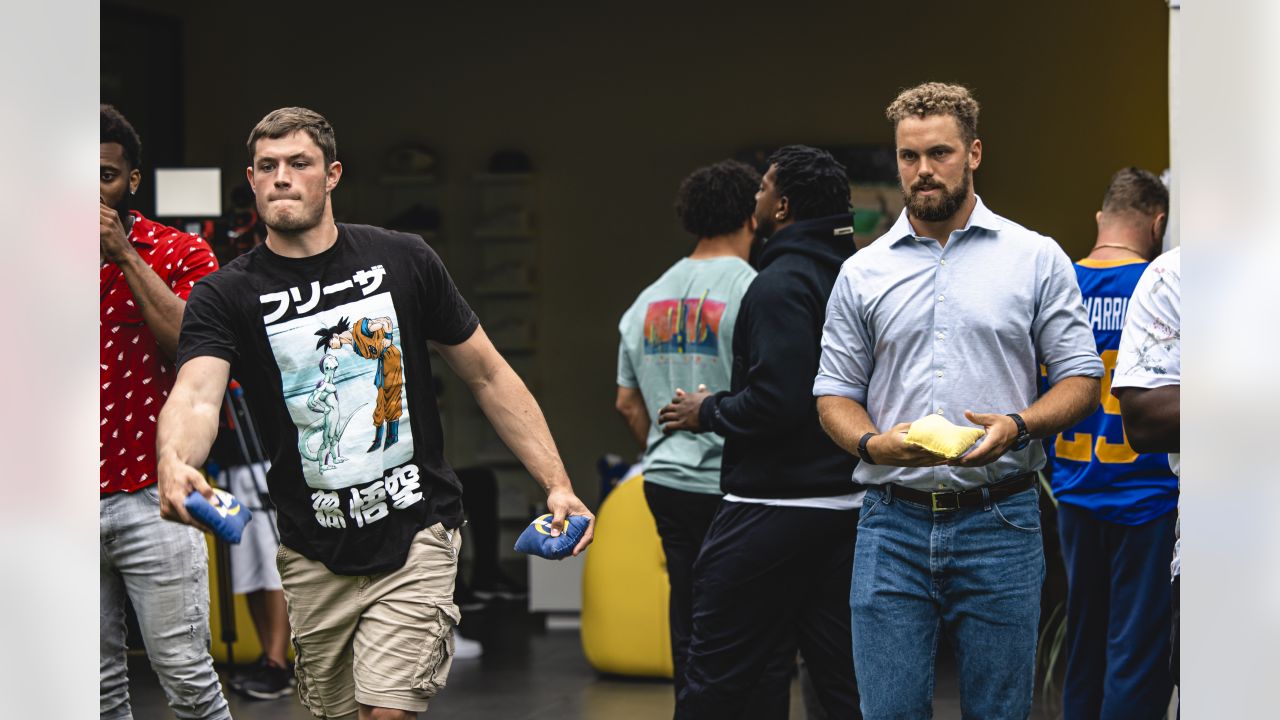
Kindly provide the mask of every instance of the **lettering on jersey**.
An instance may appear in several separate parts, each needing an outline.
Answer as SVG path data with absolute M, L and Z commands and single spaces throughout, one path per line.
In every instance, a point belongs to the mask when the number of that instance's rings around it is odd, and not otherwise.
M 264 324 L 270 324 L 282 318 L 290 308 L 292 302 L 297 304 L 294 308 L 298 315 L 305 315 L 318 305 L 322 297 L 347 290 L 359 285 L 363 296 L 368 296 L 379 288 L 386 271 L 382 265 L 375 265 L 370 268 L 356 271 L 349 280 L 321 287 L 319 281 L 312 281 L 308 288 L 293 287 L 282 291 L 260 295 L 260 304 L 276 306 L 263 317 Z
M 1129 301 L 1129 297 L 1084 297 L 1084 303 L 1091 327 L 1095 331 L 1122 331 Z
M 1122 425 L 1119 428 L 1121 438 L 1116 442 L 1101 433 L 1095 438 L 1091 433 L 1065 431 L 1059 434 L 1055 443 L 1054 451 L 1059 458 L 1088 464 L 1095 456 L 1101 463 L 1124 464 L 1131 463 L 1137 459 L 1138 455 L 1130 446 Z M 1100 405 L 1104 414 L 1116 417 L 1121 415 L 1119 400 L 1111 394 L 1111 384 L 1117 360 L 1118 352 L 1112 348 L 1099 353 L 1104 365 L 1104 371 L 1100 385 Z M 1067 439 L 1068 433 L 1072 433 L 1072 439 Z
M 423 500 L 424 495 L 420 491 L 420 477 L 418 467 L 414 464 L 407 464 L 389 471 L 387 476 L 362 487 L 352 487 L 342 491 L 317 490 L 311 494 L 316 521 L 321 527 L 339 529 L 347 527 L 349 519 L 357 528 L 375 523 L 390 515 L 392 510 L 404 510 Z
M 716 357 L 719 353 L 720 322 L 726 307 L 724 302 L 707 299 L 705 290 L 699 298 L 686 298 L 662 300 L 649 303 L 645 314 L 643 347 L 644 355 L 706 355 Z

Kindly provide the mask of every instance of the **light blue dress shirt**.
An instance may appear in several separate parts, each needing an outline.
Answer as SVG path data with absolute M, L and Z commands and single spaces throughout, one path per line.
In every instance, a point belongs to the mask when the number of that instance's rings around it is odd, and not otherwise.
M 936 413 L 961 426 L 971 426 L 963 411 L 1003 414 L 1022 411 L 1036 400 L 1039 364 L 1046 365 L 1050 384 L 1072 376 L 1102 377 L 1103 371 L 1070 260 L 1056 242 L 991 212 L 979 198 L 966 226 L 952 233 L 945 246 L 915 234 L 904 211 L 887 233 L 845 261 L 828 304 L 819 369 L 813 391 L 816 396 L 844 396 L 862 404 L 880 431 Z M 870 485 L 892 483 L 920 490 L 968 490 L 1043 467 L 1046 459 L 1040 442 L 1033 442 L 1021 451 L 1011 451 L 985 467 L 902 468 L 858 463 L 852 479 Z

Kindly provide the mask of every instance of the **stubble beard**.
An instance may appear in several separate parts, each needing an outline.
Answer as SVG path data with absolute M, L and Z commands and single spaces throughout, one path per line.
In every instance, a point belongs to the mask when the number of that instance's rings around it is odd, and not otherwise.
M 324 214 L 325 202 L 325 195 L 314 206 L 304 205 L 299 213 L 295 214 L 287 211 L 272 208 L 268 201 L 266 208 L 261 208 L 260 212 L 264 223 L 269 229 L 280 233 L 297 234 L 310 230 L 319 225 Z
M 926 222 L 941 222 L 951 219 L 960 210 L 968 196 L 971 186 L 972 171 L 966 167 L 961 181 L 954 191 L 949 190 L 940 184 L 934 184 L 942 189 L 942 193 L 937 199 L 931 200 L 920 197 L 914 189 L 903 193 L 904 201 L 911 216 Z
M 766 213 L 765 215 L 755 214 L 756 226 L 754 233 L 753 244 L 761 244 L 767 241 L 776 231 L 776 225 L 771 216 Z
M 131 213 L 134 196 L 131 192 L 127 184 L 120 199 L 113 207 L 119 217 L 125 232 L 126 236 L 130 233 L 133 220 Z
M 131 196 L 127 191 L 121 199 L 113 208 L 119 216 L 123 225 L 128 229 L 131 219 L 130 211 L 132 210 Z

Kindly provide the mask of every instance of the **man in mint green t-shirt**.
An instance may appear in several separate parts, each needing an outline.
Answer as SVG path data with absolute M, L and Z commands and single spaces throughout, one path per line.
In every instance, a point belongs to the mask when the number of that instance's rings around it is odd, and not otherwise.
M 656 421 L 660 410 L 677 392 L 698 390 L 703 385 L 710 393 L 729 389 L 733 365 L 732 336 L 741 298 L 757 273 L 746 261 L 755 235 L 754 196 L 760 184 L 760 174 L 742 162 L 725 161 L 696 170 L 681 183 L 675 208 L 684 228 L 698 239 L 692 254 L 681 259 L 641 293 L 621 319 L 616 406 L 637 441 L 644 446 L 644 492 L 663 542 L 670 585 L 670 628 L 677 697 L 684 683 L 683 674 L 691 629 L 692 567 L 721 497 L 720 478 L 723 437 L 714 433 L 664 433 Z

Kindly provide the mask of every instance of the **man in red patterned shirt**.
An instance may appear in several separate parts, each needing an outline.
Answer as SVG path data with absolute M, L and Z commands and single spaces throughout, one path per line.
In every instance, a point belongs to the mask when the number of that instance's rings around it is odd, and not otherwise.
M 101 105 L 100 196 L 100 717 L 131 718 L 125 651 L 125 597 L 132 601 L 150 661 L 177 718 L 230 718 L 229 711 L 209 652 L 207 549 L 203 535 L 195 528 L 161 520 L 156 485 L 156 419 L 176 377 L 172 365 L 187 295 L 198 280 L 217 269 L 217 263 L 206 241 L 147 219 L 128 205 L 140 182 L 140 140 L 131 125 L 114 107 Z

